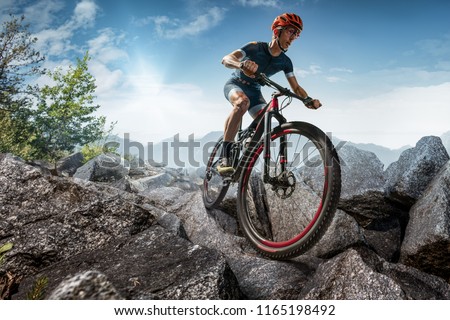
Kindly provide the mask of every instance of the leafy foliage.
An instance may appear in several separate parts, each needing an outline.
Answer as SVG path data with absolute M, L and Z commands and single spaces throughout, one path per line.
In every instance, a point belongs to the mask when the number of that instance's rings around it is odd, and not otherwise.
M 114 142 L 107 142 L 116 123 L 116 122 L 110 124 L 110 129 L 103 133 L 103 138 L 97 141 L 86 144 L 82 146 L 81 150 L 80 150 L 83 156 L 83 162 L 85 163 L 92 159 L 101 154 L 108 154 L 120 155 L 117 151 L 121 144 Z
M 30 120 L 32 116 L 32 99 L 38 90 L 37 86 L 31 86 L 27 84 L 31 78 L 41 75 L 46 71 L 40 67 L 44 59 L 34 48 L 37 38 L 31 36 L 27 29 L 29 26 L 24 24 L 24 15 L 20 18 L 12 16 L 10 20 L 3 23 L 0 33 L 0 126 L 2 129 L 0 133 L 0 152 L 12 152 L 18 155 L 25 155 L 30 153 L 30 138 L 33 134 L 33 128 L 30 124 Z
M 11 15 L 11 20 L 4 22 L 2 31 L 0 33 L 0 108 L 12 111 L 21 104 L 13 104 L 14 101 L 22 101 L 26 99 L 26 95 L 35 91 L 25 83 L 29 77 L 43 74 L 45 70 L 40 68 L 40 64 L 44 61 L 44 57 L 41 57 L 40 53 L 33 48 L 38 38 L 31 36 L 28 30 L 28 25 L 24 24 L 25 17 L 18 18 Z
M 37 38 L 33 38 L 28 31 L 28 25 L 24 25 L 24 17 L 18 18 L 11 16 L 11 20 L 4 23 L 0 36 L 0 125 L 2 129 L 0 133 L 0 152 L 10 152 L 27 159 L 43 159 L 56 163 L 56 161 L 72 152 L 76 146 L 80 146 L 98 141 L 104 134 L 105 117 L 94 115 L 100 106 L 94 103 L 96 86 L 95 79 L 88 71 L 89 56 L 87 52 L 82 59 L 77 59 L 76 67 L 70 66 L 65 72 L 60 68 L 47 73 L 53 83 L 40 88 L 36 85 L 30 86 L 33 77 L 45 75 L 45 71 L 40 66 L 44 59 L 34 48 Z
M 27 293 L 27 299 L 30 300 L 40 300 L 44 298 L 45 290 L 47 288 L 48 284 L 48 278 L 46 277 L 41 277 L 36 280 L 36 281 L 33 287 L 30 292 Z
M 11 243 L 7 243 L 1 246 L 0 247 L 0 265 L 3 261 L 5 251 L 6 252 L 12 249 L 13 248 L 13 244 Z
M 67 72 L 63 73 L 61 68 L 49 73 L 55 85 L 45 85 L 40 92 L 39 103 L 34 118 L 34 123 L 37 133 L 33 141 L 33 145 L 38 153 L 35 156 L 53 161 L 57 160 L 69 152 L 72 152 L 76 145 L 84 145 L 102 138 L 104 132 L 105 120 L 105 116 L 96 116 L 93 114 L 100 106 L 94 104 L 94 95 L 96 87 L 94 78 L 88 71 L 88 66 L 89 56 L 87 52 L 82 59 L 77 59 L 77 63 L 76 67 L 70 66 Z

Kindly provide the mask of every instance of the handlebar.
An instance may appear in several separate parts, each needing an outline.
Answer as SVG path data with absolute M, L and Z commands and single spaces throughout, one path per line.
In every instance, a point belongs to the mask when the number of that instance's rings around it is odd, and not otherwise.
M 255 76 L 257 81 L 262 85 L 266 85 L 271 87 L 275 89 L 281 93 L 283 95 L 295 98 L 305 103 L 307 99 L 305 99 L 296 94 L 289 89 L 282 86 L 270 79 L 263 73 L 256 73 Z

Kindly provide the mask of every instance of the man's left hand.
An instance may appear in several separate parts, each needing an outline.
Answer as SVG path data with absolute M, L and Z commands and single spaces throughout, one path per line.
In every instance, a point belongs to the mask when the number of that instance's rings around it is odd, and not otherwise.
M 305 106 L 310 109 L 317 109 L 321 107 L 322 105 L 318 99 L 313 99 L 309 97 L 304 101 Z

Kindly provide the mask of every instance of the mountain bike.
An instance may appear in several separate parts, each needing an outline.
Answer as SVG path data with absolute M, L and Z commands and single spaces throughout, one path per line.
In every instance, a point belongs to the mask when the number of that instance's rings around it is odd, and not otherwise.
M 257 115 L 247 129 L 240 128 L 231 150 L 231 158 L 235 172 L 229 176 L 221 176 L 216 169 L 221 157 L 223 138 L 219 139 L 210 153 L 203 183 L 203 199 L 206 209 L 216 208 L 224 198 L 231 184 L 238 183 L 237 202 L 237 214 L 240 228 L 255 249 L 267 257 L 275 259 L 288 259 L 305 253 L 322 237 L 332 220 L 339 200 L 341 188 L 341 169 L 338 155 L 329 137 L 317 127 L 309 123 L 296 121 L 288 122 L 282 114 L 282 110 L 292 103 L 293 98 L 304 101 L 300 96 L 276 83 L 263 74 L 258 74 L 258 81 L 263 85 L 267 85 L 275 90 L 270 101 Z M 280 104 L 279 97 L 285 97 Z

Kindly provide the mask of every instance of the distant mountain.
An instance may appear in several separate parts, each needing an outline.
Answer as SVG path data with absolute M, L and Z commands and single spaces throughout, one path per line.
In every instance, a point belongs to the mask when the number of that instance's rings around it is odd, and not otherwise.
M 402 152 L 414 146 L 404 146 L 398 149 L 392 149 L 378 145 L 369 143 L 371 144 L 356 143 L 348 142 L 348 144 L 356 147 L 362 150 L 369 151 L 375 153 L 385 166 L 386 170 L 387 166 L 393 162 L 397 161 Z M 450 156 L 450 130 L 441 135 L 440 137 L 444 146 L 449 154 Z M 334 138 L 333 141 L 334 144 Z
M 372 152 L 377 156 L 384 165 L 385 170 L 392 162 L 397 161 L 401 153 L 408 149 L 412 146 L 404 146 L 398 149 L 392 149 L 382 146 L 371 143 L 354 143 L 349 141 L 348 144 L 362 150 Z
M 222 131 L 213 131 L 200 138 L 193 136 L 188 137 L 188 140 L 181 140 L 178 135 L 163 140 L 157 143 L 150 143 L 145 145 L 135 141 L 126 140 L 122 137 L 114 136 L 107 141 L 115 141 L 120 145 L 118 151 L 122 155 L 128 153 L 135 157 L 146 160 L 151 159 L 150 163 L 154 165 L 163 165 L 171 167 L 183 167 L 185 168 L 205 166 L 207 162 L 209 153 L 214 146 L 216 141 L 222 136 Z M 380 160 L 384 165 L 385 170 L 393 162 L 397 161 L 401 153 L 413 146 L 406 146 L 396 149 L 392 149 L 379 145 L 371 143 L 354 143 L 350 141 L 345 143 L 362 150 L 373 152 Z M 442 142 L 450 155 L 450 130 L 441 136 Z M 333 143 L 337 146 L 344 141 L 333 136 Z

